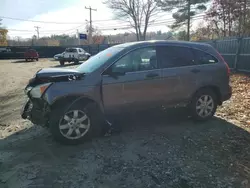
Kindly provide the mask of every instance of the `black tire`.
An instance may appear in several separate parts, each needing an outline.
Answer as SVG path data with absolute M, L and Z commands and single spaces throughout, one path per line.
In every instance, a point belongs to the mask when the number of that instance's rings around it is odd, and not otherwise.
M 36 57 L 36 61 L 39 61 L 38 57 L 37 59 Z
M 74 64 L 78 64 L 79 62 L 78 58 L 77 60 L 76 58 L 74 61 Z
M 218 105 L 218 101 L 215 93 L 210 89 L 201 89 L 194 95 L 190 105 L 190 109 L 192 117 L 196 120 L 200 121 L 204 121 L 209 119 L 214 116 L 215 113 Z M 206 105 L 210 106 L 208 107 L 210 108 L 205 110 L 208 112 L 209 112 L 207 116 L 204 109 L 203 112 L 201 112 L 200 105 L 201 104 L 199 100 L 205 100 L 205 97 L 208 96 L 207 99 L 207 101 L 210 101 L 211 98 L 213 105 L 207 103 Z M 199 112 L 202 114 L 201 116 L 199 113 Z
M 60 61 L 60 65 L 63 66 L 65 62 L 64 61 Z
M 67 105 L 64 107 L 61 105 L 54 109 L 51 113 L 49 124 L 49 127 L 54 139 L 60 143 L 68 145 L 74 145 L 82 143 L 87 140 L 89 140 L 94 137 L 97 136 L 101 135 L 102 130 L 103 118 L 102 114 L 96 104 L 91 102 L 83 106 L 81 103 L 77 102 L 72 105 Z M 74 110 L 78 110 L 84 112 L 87 116 L 89 118 L 90 124 L 89 129 L 86 133 L 86 134 L 79 138 L 75 139 L 70 139 L 65 137 L 61 132 L 59 127 L 60 123 L 67 112 L 74 111 Z
M 28 62 L 28 59 L 25 59 L 26 62 Z

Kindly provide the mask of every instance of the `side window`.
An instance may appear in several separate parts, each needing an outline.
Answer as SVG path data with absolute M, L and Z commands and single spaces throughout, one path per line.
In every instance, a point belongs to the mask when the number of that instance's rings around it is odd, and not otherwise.
M 218 62 L 218 60 L 216 58 L 209 54 L 205 52 L 198 50 L 194 50 L 194 52 L 196 59 L 196 64 L 202 65 L 203 64 L 213 64 Z
M 189 66 L 194 65 L 194 57 L 193 53 L 191 49 L 186 47 L 170 46 L 161 46 L 157 48 L 158 52 L 158 55 L 161 68 L 169 68 L 178 67 Z
M 113 65 L 112 66 L 112 72 L 132 72 L 148 70 L 156 69 L 157 68 L 156 49 L 153 47 L 147 47 L 145 48 L 138 49 L 136 50 L 131 52 L 123 57 L 119 60 Z
M 77 49 L 79 50 L 77 51 L 81 53 L 83 51 L 81 49 Z

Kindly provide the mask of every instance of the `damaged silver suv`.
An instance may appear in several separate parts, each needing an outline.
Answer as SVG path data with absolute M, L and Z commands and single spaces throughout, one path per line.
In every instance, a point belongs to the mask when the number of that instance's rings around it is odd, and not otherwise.
M 127 43 L 111 47 L 97 54 L 75 69 L 51 68 L 46 68 L 38 71 L 35 76 L 31 79 L 25 89 L 28 99 L 23 108 L 21 114 L 24 119 L 29 119 L 35 124 L 48 126 L 52 134 L 57 141 L 68 144 L 77 144 L 100 133 L 103 127 L 103 122 L 112 114 L 120 114 L 126 111 L 136 111 L 151 107 L 164 106 L 183 105 L 187 107 L 195 119 L 200 120 L 207 120 L 213 116 L 218 105 L 222 105 L 223 101 L 228 100 L 231 96 L 232 92 L 229 82 L 229 69 L 227 64 L 219 53 L 211 46 L 207 44 L 200 43 L 169 41 L 145 41 L 143 42 Z

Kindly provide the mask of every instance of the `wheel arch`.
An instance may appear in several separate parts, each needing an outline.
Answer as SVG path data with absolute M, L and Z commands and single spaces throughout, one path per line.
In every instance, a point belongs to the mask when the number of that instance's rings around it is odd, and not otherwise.
M 50 105 L 50 109 L 52 110 L 56 108 L 60 107 L 60 105 L 68 105 L 68 106 L 67 110 L 69 108 L 76 103 L 81 103 L 83 106 L 89 103 L 93 103 L 96 104 L 99 109 L 103 112 L 103 108 L 93 99 L 89 97 L 84 95 L 85 96 L 79 95 L 71 95 L 69 96 L 64 96 L 57 99 Z
M 222 105 L 222 97 L 219 87 L 214 85 L 209 85 L 201 87 L 197 90 L 196 91 L 192 96 L 192 98 L 199 92 L 202 90 L 210 90 L 215 93 L 217 99 L 218 105 Z

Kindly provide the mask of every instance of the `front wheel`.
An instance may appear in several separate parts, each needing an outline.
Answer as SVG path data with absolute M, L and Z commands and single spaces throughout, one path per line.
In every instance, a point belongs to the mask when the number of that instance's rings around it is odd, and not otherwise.
M 51 119 L 49 123 L 50 129 L 52 134 L 56 141 L 57 141 L 64 144 L 78 144 L 97 135 L 101 133 L 101 116 L 98 116 L 98 111 L 96 105 L 92 103 L 90 103 L 84 106 L 83 108 L 81 104 L 76 104 L 71 107 L 70 108 L 66 107 L 66 110 L 61 108 L 61 107 L 54 110 L 51 115 Z
M 60 61 L 60 65 L 63 66 L 64 65 L 64 61 Z
M 193 118 L 197 120 L 207 120 L 211 118 L 215 113 L 218 105 L 217 98 L 215 94 L 212 90 L 208 89 L 203 89 L 199 91 L 198 91 L 193 98 L 190 106 Z

